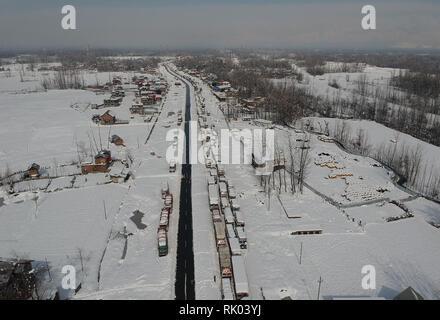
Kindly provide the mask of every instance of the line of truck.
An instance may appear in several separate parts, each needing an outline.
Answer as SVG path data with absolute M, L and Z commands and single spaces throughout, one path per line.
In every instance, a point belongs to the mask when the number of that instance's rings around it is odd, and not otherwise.
M 207 183 L 208 189 L 209 203 L 214 227 L 216 242 L 219 258 L 219 262 L 222 279 L 222 295 L 225 300 L 241 299 L 249 296 L 249 291 L 242 250 L 247 247 L 247 240 L 244 231 L 244 221 L 237 205 L 233 208 L 231 200 L 236 198 L 235 188 L 229 183 L 224 176 L 224 169 L 215 171 L 211 168 Z
M 247 240 L 244 231 L 245 222 L 240 211 L 240 207 L 236 198 L 236 194 L 234 186 L 228 182 L 225 176 L 225 168 L 218 162 L 209 145 L 216 144 L 215 135 L 207 133 L 202 140 L 206 147 L 205 166 L 209 172 L 207 179 L 208 198 L 210 211 L 212 218 L 219 261 L 221 276 L 221 286 L 222 296 L 224 300 L 232 300 L 245 298 L 249 296 L 249 291 L 244 259 L 242 255 L 242 249 L 247 248 Z M 204 99 L 200 99 L 200 96 L 196 95 L 200 100 L 199 103 L 202 107 L 198 108 L 199 122 L 199 126 L 206 129 L 208 121 L 206 115 L 211 115 L 205 110 Z
M 164 202 L 164 206 L 161 210 L 158 230 L 157 232 L 158 250 L 159 257 L 168 255 L 168 240 L 167 233 L 169 225 L 169 218 L 173 208 L 173 195 L 169 192 L 169 188 L 168 184 L 164 184 L 161 190 L 162 198 Z

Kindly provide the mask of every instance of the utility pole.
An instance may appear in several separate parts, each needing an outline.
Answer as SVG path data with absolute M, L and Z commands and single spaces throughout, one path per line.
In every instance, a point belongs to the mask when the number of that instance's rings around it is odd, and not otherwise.
M 321 275 L 318 281 L 319 286 L 318 287 L 318 291 L 317 300 L 319 300 L 320 294 L 321 284 L 323 281 L 321 277 Z
M 105 220 L 107 220 L 107 216 L 105 202 L 103 199 L 104 212 L 105 218 Z

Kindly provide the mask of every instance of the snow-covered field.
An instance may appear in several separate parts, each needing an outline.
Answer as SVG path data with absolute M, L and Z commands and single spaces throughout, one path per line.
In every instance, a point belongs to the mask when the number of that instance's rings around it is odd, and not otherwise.
M 411 149 L 413 152 L 419 148 L 421 155 L 421 171 L 418 179 L 426 181 L 431 173 L 434 177 L 440 175 L 440 164 L 437 160 L 440 156 L 440 147 L 435 146 L 408 135 L 386 127 L 373 121 L 363 120 L 343 120 L 332 118 L 323 118 L 312 117 L 303 119 L 303 122 L 308 122 L 318 131 L 324 130 L 327 122 L 331 135 L 335 128 L 343 122 L 345 122 L 347 131 L 351 139 L 355 139 L 360 129 L 364 134 L 364 140 L 369 150 L 369 154 L 376 155 L 380 149 L 385 150 L 391 150 Z
M 174 78 L 161 70 L 169 80 L 170 92 L 163 104 L 163 108 L 149 140 L 147 140 L 156 118 L 146 123 L 139 117 L 130 118 L 129 108 L 134 98 L 134 86 L 124 85 L 126 95 L 121 106 L 111 108 L 119 119 L 130 120 L 128 125 L 98 126 L 91 121 L 92 114 L 104 113 L 105 109 L 91 110 L 89 104 L 99 104 L 111 94 L 98 95 L 90 91 L 78 90 L 53 90 L 33 92 L 42 74 L 38 72 L 27 74 L 25 83 L 20 81 L 16 70 L 11 77 L 0 78 L 0 110 L 4 116 L 0 120 L 0 172 L 6 172 L 6 167 L 11 172 L 25 171 L 34 162 L 45 168 L 51 178 L 19 182 L 14 184 L 15 195 L 8 194 L 4 188 L 0 192 L 0 258 L 29 258 L 49 264 L 51 278 L 46 295 L 52 296 L 54 290 L 61 286 L 61 268 L 65 265 L 73 265 L 77 271 L 77 277 L 82 289 L 72 298 L 81 299 L 174 299 L 174 289 L 176 242 L 180 180 L 180 170 L 170 174 L 165 156 L 168 145 L 165 141 L 167 131 L 177 123 L 177 116 L 168 117 L 169 110 L 176 112 L 184 106 L 184 90 L 174 85 Z M 92 160 L 92 149 L 96 150 L 96 145 L 111 150 L 113 158 L 125 161 L 130 158 L 133 162 L 130 167 L 134 177 L 122 184 L 111 183 L 108 174 L 102 173 L 84 175 L 74 166 L 63 166 L 75 162 Z M 160 212 L 163 205 L 161 190 L 162 183 L 168 183 L 170 190 L 174 195 L 174 207 L 168 232 L 169 254 L 165 257 L 158 258 L 156 238 Z M 85 78 L 94 84 L 98 76 L 103 83 L 111 79 L 108 73 L 85 74 Z M 116 146 L 107 142 L 109 135 L 118 134 L 124 141 L 124 146 Z M 132 219 L 135 211 L 140 211 L 140 228 Z M 132 73 L 121 74 L 124 78 L 131 79 Z

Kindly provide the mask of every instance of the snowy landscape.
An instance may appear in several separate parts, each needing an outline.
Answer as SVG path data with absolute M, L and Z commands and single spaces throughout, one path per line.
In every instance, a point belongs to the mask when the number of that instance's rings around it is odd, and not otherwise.
M 38 71 L 39 68 L 58 67 L 56 63 L 34 65 L 10 62 L 0 80 L 1 131 L 0 258 L 10 260 L 31 261 L 37 276 L 38 299 L 174 299 L 178 246 L 181 164 L 173 171 L 166 158 L 169 148 L 179 148 L 176 143 L 167 140 L 170 130 L 177 137 L 187 123 L 185 103 L 189 91 L 190 118 L 197 132 L 197 148 L 205 151 L 201 163 L 192 164 L 191 183 L 194 268 L 194 290 L 196 299 L 315 299 L 319 285 L 322 299 L 355 298 L 373 298 L 392 299 L 409 286 L 426 299 L 440 299 L 440 232 L 440 202 L 398 182 L 397 174 L 373 154 L 345 147 L 338 139 L 338 128 L 344 121 L 354 134 L 360 130 L 367 135 L 370 150 L 402 144 L 421 146 L 425 161 L 435 170 L 440 151 L 438 147 L 371 121 L 317 117 L 304 117 L 287 126 L 246 116 L 229 118 L 225 110 L 232 106 L 218 97 L 211 84 L 197 72 L 177 67 L 175 59 L 164 57 L 155 69 L 136 72 L 103 72 L 80 70 L 84 89 L 43 89 L 44 78 L 57 75 L 56 71 Z M 221 129 L 233 130 L 232 136 L 239 144 L 243 130 L 274 129 L 276 155 L 282 155 L 282 166 L 267 175 L 255 175 L 257 169 L 250 163 L 229 164 L 218 153 Z M 158 251 L 158 229 L 162 228 L 163 185 L 175 200 L 167 217 L 167 251 L 164 257 Z M 162 88 L 153 113 L 133 113 L 131 108 L 142 98 L 143 86 Z M 72 265 L 76 271 L 77 283 L 74 291 L 62 289 L 62 267 Z M 364 265 L 374 265 L 377 286 L 366 291 L 361 284 Z M 103 149 L 111 153 L 111 162 L 107 170 L 92 164 Z M 99 107 L 117 89 L 125 93 L 119 106 Z M 95 115 L 105 114 L 108 109 L 116 119 L 114 124 L 92 121 Z M 319 79 L 304 72 L 313 81 L 317 96 L 325 92 L 326 78 L 320 86 Z M 385 78 L 380 68 L 369 67 L 364 70 L 369 76 Z M 229 187 L 223 196 L 221 187 L 216 191 L 217 205 L 208 185 L 218 186 L 223 183 Z M 308 162 L 301 165 L 296 158 L 306 156 L 294 150 L 306 150 Z M 111 142 L 116 134 L 124 143 Z M 355 90 L 347 84 L 344 91 Z M 38 174 L 31 174 L 34 164 Z
M 125 3 L 93 1 L 57 8 L 55 23 L 48 12 L 55 6 L 43 0 L 40 9 L 30 7 L 25 17 L 10 1 L 0 13 L 0 300 L 212 300 L 227 305 L 238 301 L 287 300 L 440 300 L 440 44 L 432 34 L 438 35 L 438 20 L 433 14 L 439 5 L 423 0 L 409 16 L 407 8 L 390 15 L 388 4 L 378 7 L 387 18 L 403 15 L 402 20 L 413 21 L 420 10 L 430 17 L 414 23 L 415 31 L 392 20 L 383 23 L 384 33 L 376 32 L 375 6 L 359 7 L 346 3 L 331 7 L 325 3 L 291 4 L 281 2 L 215 4 L 196 0 L 189 5 L 151 1 L 142 4 L 129 0 Z M 371 20 L 359 22 L 349 15 L 360 11 Z M 431 34 L 417 28 L 422 27 L 437 26 Z M 16 21 L 25 21 L 29 30 L 23 31 Z M 327 16 L 311 16 L 317 11 Z

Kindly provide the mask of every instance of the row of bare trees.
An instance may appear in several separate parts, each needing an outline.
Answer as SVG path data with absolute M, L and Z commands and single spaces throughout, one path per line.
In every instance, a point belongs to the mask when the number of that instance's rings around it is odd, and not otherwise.
M 334 128 L 329 130 L 329 134 L 340 142 L 346 147 L 363 155 L 372 157 L 390 168 L 400 176 L 400 183 L 418 192 L 434 199 L 440 199 L 440 180 L 439 167 L 434 163 L 429 163 L 424 157 L 424 151 L 420 144 L 413 145 L 409 145 L 400 139 L 400 133 L 397 131 L 390 144 L 383 142 L 378 147 L 373 148 L 369 141 L 368 135 L 363 128 L 359 128 L 356 132 L 352 133 L 350 126 L 346 121 L 336 121 Z
M 46 77 L 41 80 L 41 85 L 45 90 L 52 89 L 80 89 L 85 87 L 85 81 L 84 76 L 79 70 L 71 69 L 63 69 L 58 71 L 51 77 Z

